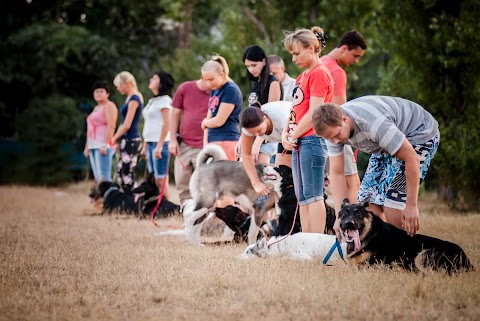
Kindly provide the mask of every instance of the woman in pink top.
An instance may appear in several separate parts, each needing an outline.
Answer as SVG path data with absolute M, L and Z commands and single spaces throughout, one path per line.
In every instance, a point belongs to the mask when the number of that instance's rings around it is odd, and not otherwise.
M 97 103 L 93 110 L 87 118 L 87 138 L 84 151 L 84 155 L 89 158 L 93 174 L 97 183 L 104 181 L 112 181 L 111 175 L 112 159 L 114 153 L 114 149 L 111 144 L 111 140 L 113 136 L 116 125 L 118 113 L 116 105 L 109 99 L 109 92 L 108 83 L 104 81 L 94 83 L 94 98 Z

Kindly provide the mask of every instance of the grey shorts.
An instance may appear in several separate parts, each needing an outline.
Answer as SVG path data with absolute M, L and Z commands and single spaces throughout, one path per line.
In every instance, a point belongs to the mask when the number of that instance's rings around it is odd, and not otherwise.
M 344 172 L 345 176 L 353 175 L 357 173 L 358 173 L 357 164 L 354 155 L 352 147 L 349 145 L 344 145 L 344 164 L 345 162 L 344 168 Z M 326 172 L 329 173 L 330 169 L 329 163 L 329 159 L 327 159 Z
M 276 155 L 278 146 L 278 143 L 274 142 L 269 142 L 267 143 L 262 143 L 260 149 L 260 153 L 262 153 L 267 155 L 270 157 Z

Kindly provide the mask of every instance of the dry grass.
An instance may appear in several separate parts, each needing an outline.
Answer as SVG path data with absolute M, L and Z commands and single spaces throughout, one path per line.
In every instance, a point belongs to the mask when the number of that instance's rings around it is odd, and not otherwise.
M 113 216 L 93 217 L 80 214 L 90 207 L 86 196 L 88 189 L 87 184 L 78 184 L 61 190 L 12 186 L 0 188 L 0 320 L 271 320 L 480 320 L 480 284 L 478 271 L 449 277 L 442 274 L 422 275 L 381 267 L 357 269 L 324 267 L 320 262 L 302 262 L 278 259 L 261 259 L 245 262 L 235 258 L 246 246 L 190 247 L 179 237 L 158 237 L 153 234 L 157 230 L 151 222 Z M 480 251 L 479 214 L 462 215 L 449 212 L 433 195 L 425 195 L 422 200 L 422 233 L 457 242 L 462 246 L 478 268 Z M 181 225 L 181 219 L 172 219 L 161 224 Z

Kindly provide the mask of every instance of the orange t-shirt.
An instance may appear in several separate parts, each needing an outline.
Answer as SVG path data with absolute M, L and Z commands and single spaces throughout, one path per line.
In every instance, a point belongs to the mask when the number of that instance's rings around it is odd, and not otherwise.
M 331 74 L 334 82 L 334 91 L 333 96 L 346 96 L 347 76 L 345 70 L 341 68 L 337 61 L 333 58 L 329 56 L 322 56 L 320 59 L 323 64 L 327 67 Z
M 293 107 L 290 114 L 289 127 L 289 132 L 292 131 L 308 112 L 310 107 L 310 96 L 324 97 L 324 102 L 331 102 L 333 97 L 334 87 L 334 83 L 329 70 L 321 63 L 312 69 L 299 75 L 296 81 L 296 84 L 293 90 Z M 304 137 L 314 135 L 314 131 L 312 127 L 300 137 Z

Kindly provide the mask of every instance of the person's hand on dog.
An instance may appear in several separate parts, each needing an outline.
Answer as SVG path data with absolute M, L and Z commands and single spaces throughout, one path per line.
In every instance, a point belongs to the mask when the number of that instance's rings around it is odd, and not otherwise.
M 260 181 L 256 183 L 252 185 L 253 186 L 256 192 L 262 196 L 268 196 L 270 193 L 272 189 Z
M 403 212 L 402 223 L 402 228 L 406 231 L 408 235 L 413 236 L 419 229 L 419 211 L 417 207 L 415 206 L 410 206 L 408 204 Z

